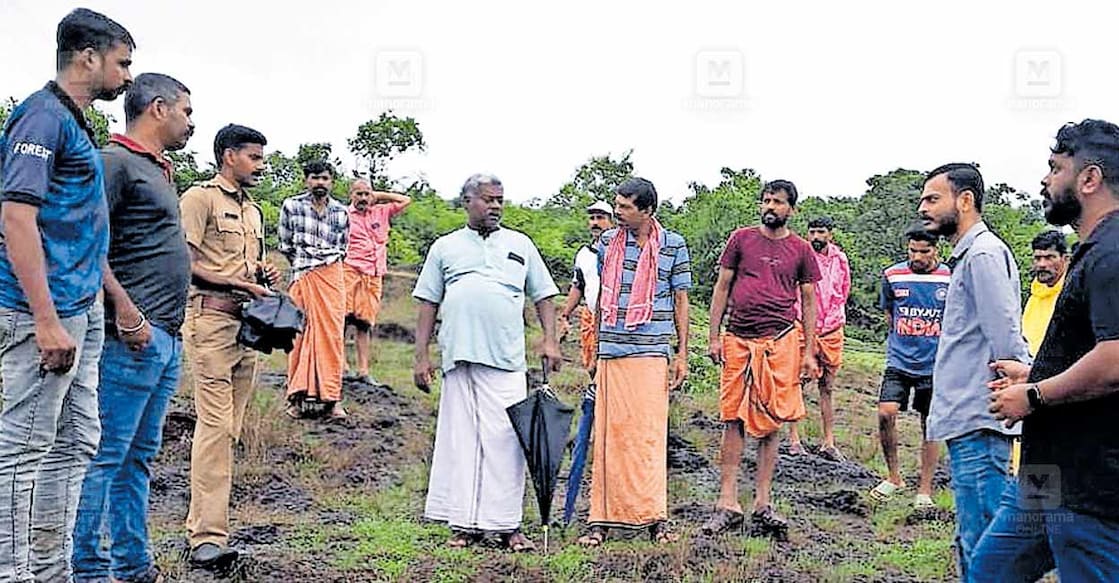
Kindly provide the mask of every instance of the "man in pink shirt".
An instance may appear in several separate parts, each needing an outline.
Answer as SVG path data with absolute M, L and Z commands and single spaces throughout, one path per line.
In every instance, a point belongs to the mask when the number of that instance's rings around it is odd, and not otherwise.
M 372 330 L 380 308 L 384 275 L 387 270 L 387 250 L 391 218 L 400 213 L 412 202 L 409 196 L 394 193 L 374 191 L 367 180 L 358 179 L 351 184 L 349 194 L 351 198 L 348 246 L 343 266 L 346 295 L 347 323 L 355 329 L 356 358 L 355 373 L 346 375 L 348 379 L 374 385 L 379 384 L 369 375 L 369 363 L 371 355 Z
M 819 455 L 834 461 L 842 461 L 844 457 L 835 444 L 834 429 L 834 409 L 832 401 L 832 390 L 837 372 L 842 365 L 844 340 L 845 308 L 850 293 L 851 281 L 848 257 L 833 241 L 834 221 L 828 217 L 817 217 L 808 223 L 808 241 L 812 246 L 821 277 L 816 284 L 817 320 L 816 353 L 820 374 L 818 381 L 824 436 Z M 790 452 L 795 455 L 803 453 L 796 424 L 792 424 L 790 435 Z

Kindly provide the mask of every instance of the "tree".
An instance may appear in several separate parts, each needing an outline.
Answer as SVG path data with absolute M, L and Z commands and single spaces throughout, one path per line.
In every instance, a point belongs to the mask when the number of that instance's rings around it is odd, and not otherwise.
M 422 151 L 426 150 L 426 144 L 418 124 L 413 117 L 397 117 L 390 111 L 381 114 L 377 120 L 371 120 L 359 125 L 356 136 L 348 140 L 349 149 L 367 165 L 369 178 L 375 188 L 391 188 L 393 181 L 386 175 L 388 162 L 398 155 L 413 150 Z
M 332 156 L 332 144 L 324 142 L 322 143 L 307 143 L 299 145 L 295 161 L 300 169 L 306 164 L 313 161 L 324 161 L 329 163 L 334 167 L 336 171 L 341 168 L 341 161 L 339 158 Z
M 178 193 L 182 193 L 193 184 L 197 182 L 212 179 L 216 174 L 216 170 L 212 165 L 205 169 L 199 167 L 196 159 L 197 153 L 193 151 L 173 151 L 165 153 L 173 166 L 173 179 Z
M 666 202 L 661 205 L 657 215 L 665 227 L 682 235 L 687 243 L 692 265 L 693 295 L 701 302 L 709 301 L 718 273 L 718 261 L 729 235 L 737 228 L 757 222 L 758 199 L 763 182 L 754 170 L 746 168 L 737 170 L 725 167 L 720 172 L 722 179 L 714 189 L 694 181 L 690 186 L 692 193 L 677 208 Z
M 561 187 L 560 191 L 545 201 L 543 206 L 577 210 L 581 210 L 595 201 L 602 200 L 612 202 L 615 189 L 634 174 L 634 165 L 631 159 L 633 149 L 625 151 L 617 160 L 610 154 L 592 157 L 576 170 L 572 180 Z

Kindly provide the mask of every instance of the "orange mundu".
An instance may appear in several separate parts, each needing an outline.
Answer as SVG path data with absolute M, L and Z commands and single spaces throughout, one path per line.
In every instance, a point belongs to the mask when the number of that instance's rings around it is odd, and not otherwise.
M 296 337 L 294 348 L 289 356 L 287 396 L 289 400 L 295 396 L 326 402 L 339 402 L 342 395 L 342 377 L 344 366 L 344 331 L 345 293 L 343 264 L 339 261 L 312 270 L 301 275 L 288 289 L 293 300 L 306 314 L 304 333 Z
M 757 438 L 766 436 L 778 430 L 785 423 L 798 421 L 806 415 L 800 380 L 800 363 L 799 334 L 791 329 L 774 337 L 747 339 L 728 333 L 723 335 L 724 363 L 720 380 L 720 407 L 722 421 L 743 421 L 747 434 Z

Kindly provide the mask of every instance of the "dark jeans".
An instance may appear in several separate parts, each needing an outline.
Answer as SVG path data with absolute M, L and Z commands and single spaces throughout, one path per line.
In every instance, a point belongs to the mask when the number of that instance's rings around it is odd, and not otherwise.
M 83 485 L 74 537 L 73 566 L 77 580 L 114 576 L 126 580 L 144 573 L 153 563 L 147 528 L 147 515 L 152 465 L 160 447 L 164 416 L 171 398 L 178 386 L 181 365 L 182 341 L 153 326 L 151 342 L 140 352 L 134 352 L 115 336 L 106 336 L 101 365 L 99 399 L 102 436 L 99 449 L 90 466 Z
M 1109 520 L 1075 512 L 1063 507 L 1028 509 L 1019 496 L 1019 485 L 1015 481 L 1005 492 L 995 517 L 975 548 L 969 573 L 970 581 L 1033 582 L 1055 567 L 1062 581 L 1089 582 L 1104 582 L 1119 581 L 1119 521 Z

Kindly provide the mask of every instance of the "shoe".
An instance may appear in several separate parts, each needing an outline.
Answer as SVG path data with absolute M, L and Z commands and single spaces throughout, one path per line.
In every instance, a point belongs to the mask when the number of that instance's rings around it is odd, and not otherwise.
M 788 522 L 785 518 L 778 514 L 770 504 L 762 509 L 753 511 L 751 515 L 751 525 L 754 530 L 761 534 L 767 534 L 772 535 L 775 540 L 782 541 L 787 540 Z
M 705 523 L 701 527 L 701 531 L 706 535 L 714 535 L 723 533 L 741 527 L 744 521 L 744 513 L 718 507 Z
M 203 543 L 191 550 L 190 557 L 190 562 L 193 567 L 209 570 L 221 570 L 229 567 L 239 556 L 239 551 L 226 547 L 221 547 L 213 543 Z

